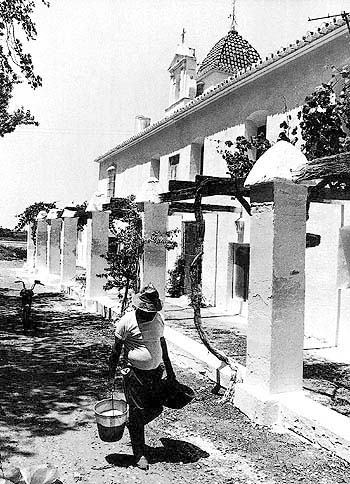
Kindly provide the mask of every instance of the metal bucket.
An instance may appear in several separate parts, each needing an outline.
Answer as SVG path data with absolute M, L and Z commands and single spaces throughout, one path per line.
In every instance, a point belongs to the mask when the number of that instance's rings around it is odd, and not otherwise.
M 122 400 L 111 398 L 98 401 L 94 407 L 94 411 L 98 429 L 99 436 L 102 441 L 109 442 L 116 442 L 122 438 L 128 415 L 128 406 L 125 400 Z

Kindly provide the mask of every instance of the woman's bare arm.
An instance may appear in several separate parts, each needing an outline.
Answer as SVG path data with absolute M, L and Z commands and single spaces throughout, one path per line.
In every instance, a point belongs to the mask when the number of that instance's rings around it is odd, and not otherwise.
M 116 369 L 118 365 L 123 345 L 123 341 L 116 337 L 115 338 L 115 342 L 112 348 L 112 351 L 109 358 L 109 380 L 113 380 L 115 376 Z
M 176 378 L 171 362 L 169 358 L 167 346 L 166 341 L 164 337 L 161 337 L 160 340 L 162 350 L 162 354 L 165 367 L 168 378 L 171 379 L 175 380 Z

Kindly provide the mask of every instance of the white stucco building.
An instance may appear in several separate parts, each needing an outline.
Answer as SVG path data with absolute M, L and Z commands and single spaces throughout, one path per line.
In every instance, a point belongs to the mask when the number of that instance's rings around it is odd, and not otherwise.
M 262 60 L 257 52 L 233 27 L 210 51 L 198 67 L 194 49 L 186 45 L 183 37 L 169 66 L 170 80 L 169 106 L 165 106 L 165 117 L 142 130 L 97 158 L 99 169 L 98 192 L 102 194 L 103 202 L 108 203 L 112 198 L 135 194 L 140 201 L 148 198 L 150 192 L 167 192 L 169 180 L 193 181 L 196 175 L 227 176 L 225 162 L 217 151 L 217 141 L 234 140 L 241 135 L 249 138 L 263 132 L 271 142 L 275 142 L 280 131 L 280 123 L 286 119 L 286 106 L 292 117 L 291 124 L 296 123 L 296 115 L 306 96 L 322 83 L 330 80 L 331 72 L 327 65 L 341 67 L 350 63 L 349 33 L 343 20 L 331 20 L 320 28 Z M 342 225 L 350 225 L 350 210 L 346 205 L 316 204 L 311 205 L 307 231 L 321 235 L 321 245 L 306 250 L 306 335 L 313 336 L 312 327 L 317 320 L 319 344 L 332 345 L 339 337 L 339 329 L 350 317 L 350 291 L 345 288 L 350 280 L 339 279 L 339 230 Z M 245 311 L 249 262 L 249 217 L 243 210 L 244 233 L 238 231 L 235 223 L 240 216 L 240 204 L 229 197 L 215 197 L 204 201 L 208 203 L 237 206 L 237 212 L 205 212 L 206 230 L 202 279 L 204 296 L 210 304 L 234 312 Z M 193 214 L 177 213 L 169 216 L 169 228 L 179 227 L 182 232 L 179 250 L 168 253 L 168 270 L 173 266 L 176 256 L 182 252 L 189 261 L 193 255 Z

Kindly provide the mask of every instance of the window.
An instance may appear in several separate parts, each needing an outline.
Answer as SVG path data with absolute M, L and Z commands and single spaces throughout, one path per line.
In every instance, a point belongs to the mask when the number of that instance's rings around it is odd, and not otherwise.
M 201 95 L 204 91 L 204 84 L 203 82 L 199 82 L 198 84 L 197 82 L 196 97 Z
M 112 166 L 107 169 L 108 177 L 107 193 L 107 197 L 111 198 L 114 197 L 115 193 L 115 184 L 116 170 L 115 166 Z
M 267 123 L 268 111 L 261 110 L 253 113 L 246 119 L 245 126 L 245 136 L 249 142 L 254 139 L 258 138 L 263 141 L 266 137 L 267 127 Z M 256 160 L 259 156 L 259 152 L 260 150 L 253 146 L 249 153 L 249 158 L 252 160 Z
M 248 297 L 249 287 L 249 268 L 250 252 L 250 248 L 249 244 L 238 243 L 234 243 L 233 261 L 234 267 L 233 271 L 232 290 L 232 296 L 244 300 L 242 301 L 247 301 Z
M 179 163 L 180 155 L 178 154 L 170 157 L 169 158 L 169 179 L 172 180 L 176 180 L 177 178 L 177 172 Z
M 197 175 L 203 175 L 203 156 L 204 158 L 203 142 L 199 141 L 197 142 L 191 143 L 190 161 L 189 172 L 189 180 L 194 181 L 196 176 Z M 187 175 L 186 178 L 187 180 Z
M 158 159 L 153 159 L 151 160 L 150 171 L 150 176 L 158 179 L 159 181 L 160 169 L 160 160 Z
M 179 76 L 178 74 L 175 79 L 176 79 L 175 84 L 175 99 L 173 100 L 177 101 L 180 97 L 181 83 L 181 72 Z

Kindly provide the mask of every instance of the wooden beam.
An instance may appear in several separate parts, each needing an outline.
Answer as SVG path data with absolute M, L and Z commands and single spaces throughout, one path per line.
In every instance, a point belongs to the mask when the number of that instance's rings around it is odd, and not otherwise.
M 323 188 L 317 191 L 310 190 L 310 202 L 327 203 L 332 203 L 330 202 L 339 203 L 346 201 L 350 201 L 350 189 L 344 189 L 344 190 L 329 188 Z
M 226 195 L 234 197 L 237 193 L 237 187 L 241 196 L 249 197 L 250 192 L 249 188 L 244 187 L 244 179 L 237 179 L 235 183 L 230 178 L 214 177 L 209 177 L 197 175 L 196 178 L 196 186 L 189 187 L 161 194 L 160 198 L 162 202 L 182 201 L 183 200 L 194 199 L 196 191 L 196 187 L 198 187 L 201 182 L 208 181 L 202 192 L 203 197 L 219 195 Z
M 201 204 L 202 212 L 221 212 L 240 213 L 242 209 L 237 207 L 231 206 L 217 205 L 209 204 Z M 176 212 L 189 213 L 194 213 L 194 204 L 192 203 L 172 202 L 169 208 L 169 214 L 172 214 Z
M 182 200 L 194 199 L 196 189 L 194 188 L 189 188 L 185 189 L 182 189 L 174 191 L 164 193 L 160 194 L 160 201 L 163 202 L 181 201 Z
M 183 189 L 190 188 L 194 188 L 196 187 L 196 183 L 193 181 L 189 181 L 173 180 L 169 180 L 168 187 L 169 191 L 173 191 Z

